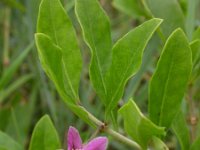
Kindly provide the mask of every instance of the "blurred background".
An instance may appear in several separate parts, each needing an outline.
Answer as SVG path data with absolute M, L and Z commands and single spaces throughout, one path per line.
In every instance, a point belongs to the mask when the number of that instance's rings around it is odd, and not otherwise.
M 0 92 L 0 130 L 4 132 L 24 146 L 24 150 L 28 148 L 29 143 L 32 131 L 37 121 L 45 114 L 49 114 L 52 119 L 61 139 L 65 145 L 65 135 L 70 125 L 74 126 L 80 130 L 83 139 L 88 139 L 95 130 L 86 125 L 85 123 L 70 112 L 57 93 L 53 84 L 47 77 L 42 69 L 38 58 L 37 51 L 34 40 L 34 34 L 36 31 L 37 17 L 39 6 L 41 0 L 0 0 Z M 129 82 L 126 87 L 123 98 L 120 103 L 124 103 L 132 96 L 144 114 L 147 114 L 148 94 L 148 83 L 151 76 L 154 71 L 156 64 L 165 41 L 171 32 L 178 27 L 183 28 L 191 42 L 193 38 L 195 31 L 200 24 L 200 5 L 199 0 L 171 0 L 167 1 L 155 0 L 122 0 L 100 0 L 100 3 L 107 13 L 110 19 L 113 43 L 130 30 L 147 20 L 153 17 L 163 18 L 165 20 L 161 27 L 153 37 L 146 48 L 143 59 L 143 63 L 139 71 Z M 95 93 L 89 80 L 88 69 L 90 58 L 90 53 L 89 49 L 84 42 L 81 33 L 80 27 L 76 19 L 74 12 L 74 0 L 61 0 L 66 11 L 69 15 L 75 27 L 79 41 L 80 48 L 84 62 L 79 90 L 81 100 L 84 106 L 98 118 L 104 118 L 101 114 L 104 109 Z M 198 128 L 199 105 L 200 99 L 200 82 L 198 77 L 192 86 L 192 97 L 189 103 L 186 99 L 183 103 L 184 114 L 191 132 L 199 133 Z M 169 131 L 166 142 L 170 149 L 179 149 L 179 144 L 173 132 Z M 112 140 L 108 149 L 112 150 L 127 149 L 122 144 Z

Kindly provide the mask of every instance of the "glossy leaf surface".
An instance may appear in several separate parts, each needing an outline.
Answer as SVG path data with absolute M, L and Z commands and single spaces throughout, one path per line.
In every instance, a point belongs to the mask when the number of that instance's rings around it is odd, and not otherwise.
M 156 70 L 154 74 L 150 83 L 149 94 L 149 111 L 150 119 L 155 123 L 161 126 L 169 127 L 180 107 L 182 99 L 184 95 L 192 67 L 192 56 L 190 47 L 188 42 L 182 30 L 177 28 L 171 35 L 168 39 L 165 45 L 157 66 Z
M 146 150 L 147 144 L 152 137 L 155 136 L 165 135 L 165 131 L 163 127 L 159 127 L 157 126 L 148 119 L 142 114 L 137 106 L 132 99 L 129 102 L 122 107 L 119 111 L 119 112 L 122 116 L 124 120 L 124 124 L 125 130 L 129 136 L 141 145 L 144 150 L 145 148 Z

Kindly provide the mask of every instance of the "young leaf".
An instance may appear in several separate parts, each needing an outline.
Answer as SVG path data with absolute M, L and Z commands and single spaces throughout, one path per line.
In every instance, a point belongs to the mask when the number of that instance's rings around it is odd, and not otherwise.
M 75 7 L 75 9 L 77 17 L 82 29 L 85 41 L 90 48 L 92 55 L 90 66 L 90 78 L 92 82 L 94 88 L 101 99 L 104 103 L 105 105 L 105 96 L 107 93 L 108 88 L 106 88 L 104 75 L 110 65 L 111 59 L 111 45 L 112 47 L 110 28 L 110 23 L 108 18 L 103 10 L 97 0 L 76 0 Z
M 11 138 L 7 135 L 4 133 L 0 131 L 0 150 L 1 148 L 4 149 L 2 148 L 9 150 L 23 150 L 22 146 L 21 146 L 17 143 Z
M 183 114 L 182 111 L 179 111 L 174 120 L 172 124 L 172 128 L 176 135 L 178 139 L 181 146 L 181 150 L 189 150 L 190 146 L 190 139 L 189 130 Z
M 35 127 L 31 138 L 31 142 L 30 145 L 29 150 L 55 150 L 61 148 L 59 138 L 53 124 L 50 119 L 49 116 L 45 115 L 39 120 Z
M 164 20 L 162 25 L 161 26 L 163 33 L 167 36 L 174 30 L 179 27 L 182 27 L 180 28 L 184 29 L 185 20 L 184 15 L 179 4 L 177 0 L 163 0 L 165 1 L 157 0 L 146 0 L 149 8 L 154 16 L 160 18 Z
M 181 29 L 176 29 L 171 35 L 168 39 L 165 45 L 157 66 L 156 70 L 153 76 L 150 84 L 149 93 L 149 109 L 150 119 L 155 123 L 161 126 L 169 127 L 180 107 L 183 96 L 187 85 L 188 79 L 190 75 L 192 67 L 192 59 L 191 50 L 188 42 L 185 35 Z
M 131 31 L 118 41 L 114 46 L 112 52 L 112 63 L 110 68 L 107 74 L 106 75 L 106 87 L 110 90 L 107 92 L 106 101 L 106 107 L 108 114 L 116 106 L 121 97 L 122 97 L 125 85 L 128 79 L 134 75 L 138 70 L 141 64 L 142 57 L 144 49 L 146 46 L 152 35 L 161 23 L 162 21 L 159 19 L 151 19 Z
M 114 0 L 113 3 L 114 6 L 120 10 L 121 10 L 127 14 L 133 17 L 134 18 L 144 16 L 146 15 L 144 9 L 142 5 L 142 2 L 139 0 Z
M 149 141 L 153 136 L 156 136 L 165 135 L 165 131 L 163 127 L 159 127 L 154 124 L 149 120 L 142 114 L 137 106 L 134 102 L 133 100 L 129 100 L 129 102 L 122 107 L 119 111 L 119 112 L 122 116 L 124 120 L 124 126 L 127 133 L 132 138 L 141 145 L 143 149 L 146 149 Z
M 57 83 L 55 84 L 59 85 L 60 82 L 64 82 L 64 87 L 65 91 L 69 98 L 70 98 L 75 101 L 79 101 L 78 93 L 78 89 L 79 83 L 82 64 L 81 57 L 76 38 L 74 29 L 65 11 L 60 2 L 60 0 L 42 0 L 39 11 L 38 21 L 37 32 L 46 35 L 46 39 L 45 41 L 43 37 L 43 42 L 47 42 L 48 43 L 43 43 L 39 41 L 42 38 L 38 39 L 37 38 L 38 47 L 40 47 L 39 51 L 42 53 L 48 49 L 49 53 L 54 53 L 55 55 L 59 56 L 60 60 L 58 61 L 58 58 L 53 57 L 53 55 L 51 54 L 54 59 L 57 59 L 55 60 L 50 59 L 56 63 L 57 62 L 57 60 L 59 65 L 55 65 L 52 67 L 59 67 L 53 69 L 58 71 L 63 70 L 62 74 L 63 78 L 61 77 L 60 79 L 61 73 L 58 74 L 60 75 L 57 79 L 61 81 L 56 81 Z M 55 54 L 58 50 L 60 54 Z M 44 45 L 46 49 L 42 49 Z M 48 46 L 49 43 L 52 46 Z M 43 46 L 38 45 L 43 44 Z

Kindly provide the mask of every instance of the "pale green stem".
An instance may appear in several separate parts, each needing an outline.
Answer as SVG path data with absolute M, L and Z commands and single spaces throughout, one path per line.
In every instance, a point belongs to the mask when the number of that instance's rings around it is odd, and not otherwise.
M 141 150 L 141 149 L 140 145 L 135 142 L 136 141 L 131 140 L 128 138 L 113 130 L 109 128 L 106 128 L 104 131 L 104 132 L 109 134 L 110 135 L 114 138 L 123 143 L 130 146 L 131 147 L 135 148 L 139 150 Z
M 128 138 L 115 131 L 111 129 L 107 126 L 101 121 L 99 120 L 89 112 L 87 112 L 88 114 L 89 119 L 94 122 L 97 126 L 99 128 L 104 132 L 108 134 L 117 140 L 125 144 L 138 150 L 142 150 L 141 149 L 140 145 L 135 142 L 136 141 L 131 140 Z

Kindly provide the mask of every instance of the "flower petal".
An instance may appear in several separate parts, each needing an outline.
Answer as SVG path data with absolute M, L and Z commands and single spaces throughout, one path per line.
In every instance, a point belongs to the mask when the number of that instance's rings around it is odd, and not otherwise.
M 106 150 L 107 145 L 108 141 L 106 137 L 100 137 L 96 138 L 90 141 L 89 143 L 84 146 L 84 150 Z
M 83 148 L 82 147 L 82 141 L 80 137 L 79 133 L 75 128 L 70 126 L 69 130 L 68 131 L 67 139 L 68 145 L 68 150 L 79 149 Z

